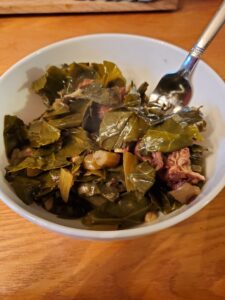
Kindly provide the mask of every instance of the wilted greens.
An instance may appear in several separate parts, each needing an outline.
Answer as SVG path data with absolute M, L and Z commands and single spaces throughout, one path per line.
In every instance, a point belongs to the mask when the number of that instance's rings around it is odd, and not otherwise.
M 207 126 L 200 109 L 188 107 L 166 119 L 163 111 L 155 110 L 154 103 L 149 103 L 147 93 L 148 83 L 144 82 L 138 89 L 132 81 L 129 86 L 119 68 L 113 62 L 105 61 L 101 63 L 74 63 L 57 66 L 50 66 L 43 75 L 32 84 L 33 91 L 42 97 L 47 110 L 39 117 L 27 124 L 16 116 L 5 115 L 4 126 L 4 138 L 6 153 L 9 160 L 5 177 L 9 181 L 18 197 L 27 204 L 35 203 L 61 218 L 82 218 L 83 225 L 95 229 L 124 229 L 149 221 L 148 212 L 156 216 L 161 213 L 166 214 L 175 210 L 192 199 L 204 182 L 204 148 L 196 143 L 202 141 L 201 131 Z M 189 197 L 188 187 L 193 190 Z M 159 125 L 154 125 L 157 119 Z

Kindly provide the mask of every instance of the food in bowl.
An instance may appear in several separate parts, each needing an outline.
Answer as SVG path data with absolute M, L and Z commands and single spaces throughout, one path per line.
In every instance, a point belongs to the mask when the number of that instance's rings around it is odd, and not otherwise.
M 199 108 L 186 107 L 175 114 L 169 115 L 148 98 L 146 91 L 148 86 L 145 81 L 138 89 L 132 81 L 128 86 L 119 68 L 113 62 L 105 61 L 101 64 L 93 63 L 79 63 L 65 64 L 60 67 L 50 66 L 44 75 L 33 83 L 32 89 L 41 96 L 46 106 L 46 111 L 38 118 L 26 125 L 23 121 L 16 116 L 5 115 L 4 134 L 5 148 L 9 163 L 6 169 L 6 178 L 11 184 L 18 197 L 27 204 L 36 203 L 61 218 L 81 218 L 84 225 L 93 229 L 100 225 L 101 230 L 107 228 L 120 229 L 129 228 L 145 222 L 151 222 L 156 219 L 159 213 L 167 214 L 190 202 L 198 195 L 205 180 L 204 173 L 204 148 L 199 144 L 203 139 L 201 133 L 206 127 L 206 123 Z

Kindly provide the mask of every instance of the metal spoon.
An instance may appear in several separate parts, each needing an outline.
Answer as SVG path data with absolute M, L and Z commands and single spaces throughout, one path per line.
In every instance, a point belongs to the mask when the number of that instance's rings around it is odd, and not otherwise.
M 177 112 L 189 103 L 192 95 L 192 88 L 190 82 L 190 78 L 193 71 L 201 55 L 213 39 L 219 30 L 223 25 L 225 21 L 225 0 L 222 4 L 202 34 L 197 42 L 193 47 L 186 58 L 178 71 L 174 73 L 170 73 L 163 76 L 160 80 L 158 84 L 150 96 L 149 102 L 155 106 L 155 107 L 165 111 L 165 114 L 170 115 Z

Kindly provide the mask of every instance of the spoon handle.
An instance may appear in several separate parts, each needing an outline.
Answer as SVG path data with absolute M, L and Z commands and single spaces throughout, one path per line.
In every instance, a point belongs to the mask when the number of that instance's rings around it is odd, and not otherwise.
M 197 42 L 193 47 L 186 58 L 185 59 L 180 69 L 181 74 L 186 76 L 190 75 L 199 59 L 199 58 L 213 39 L 222 26 L 224 25 L 225 21 L 225 1 L 223 1 L 220 7 L 202 34 Z

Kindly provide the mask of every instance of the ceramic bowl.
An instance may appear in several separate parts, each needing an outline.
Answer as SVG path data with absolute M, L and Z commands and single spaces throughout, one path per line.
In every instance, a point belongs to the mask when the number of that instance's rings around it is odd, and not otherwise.
M 40 98 L 32 93 L 29 88 L 32 81 L 38 78 L 48 65 L 58 65 L 75 61 L 80 62 L 101 62 L 106 59 L 115 62 L 121 69 L 128 80 L 133 80 L 138 84 L 146 80 L 150 83 L 149 90 L 153 89 L 162 75 L 168 72 L 176 71 L 188 52 L 182 49 L 162 41 L 145 37 L 120 34 L 99 34 L 79 37 L 61 41 L 34 52 L 17 63 L 0 77 L 0 97 L 1 101 L 0 120 L 0 132 L 3 133 L 3 122 L 5 114 L 16 114 L 27 122 L 40 115 L 44 108 Z M 206 160 L 206 174 L 207 180 L 201 193 L 193 202 L 166 216 L 162 216 L 155 222 L 151 224 L 144 224 L 135 228 L 117 231 L 94 231 L 85 229 L 79 220 L 66 220 L 60 219 L 35 204 L 27 206 L 17 197 L 10 186 L 4 178 L 4 168 L 7 164 L 2 133 L 0 143 L 1 166 L 0 173 L 0 197 L 4 203 L 20 215 L 34 223 L 53 231 L 73 237 L 85 239 L 106 240 L 112 240 L 132 238 L 149 234 L 167 228 L 188 218 L 213 200 L 225 184 L 225 86 L 222 80 L 208 65 L 200 61 L 193 75 L 192 80 L 194 92 L 191 104 L 195 106 L 202 106 L 208 123 L 208 128 L 206 134 L 206 143 L 209 149 L 209 154 Z

